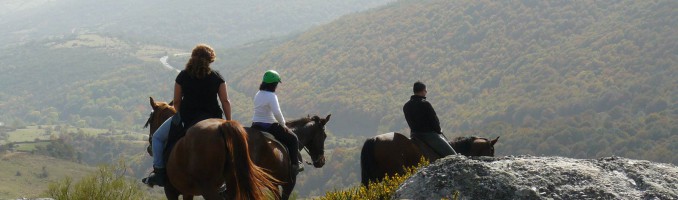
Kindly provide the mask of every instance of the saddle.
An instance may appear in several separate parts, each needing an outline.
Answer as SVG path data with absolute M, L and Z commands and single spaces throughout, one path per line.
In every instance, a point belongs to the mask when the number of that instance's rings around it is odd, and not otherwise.
M 187 131 L 187 127 L 186 127 L 181 123 L 170 123 L 170 130 L 168 134 L 168 138 L 165 147 L 163 155 L 163 160 L 167 163 L 169 157 L 174 145 L 178 142 L 178 140 L 185 136 Z
M 268 139 L 272 142 L 277 144 L 278 145 L 283 148 L 284 151 L 286 151 L 288 150 L 286 146 L 274 137 L 271 133 L 264 131 L 260 128 L 256 126 L 251 127 L 252 130 L 256 130 L 256 132 L 258 132 L 262 134 L 263 138 L 267 138 Z
M 411 142 L 417 147 L 419 148 L 419 149 L 426 159 L 432 162 L 442 157 L 437 153 L 424 141 L 416 137 L 410 137 Z

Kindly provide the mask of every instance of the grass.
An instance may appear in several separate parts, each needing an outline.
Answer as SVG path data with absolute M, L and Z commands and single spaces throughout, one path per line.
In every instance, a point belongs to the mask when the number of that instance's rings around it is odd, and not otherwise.
M 49 140 L 54 135 L 58 135 L 64 132 L 70 133 L 77 132 L 81 132 L 87 135 L 94 136 L 109 132 L 110 131 L 106 129 L 84 128 L 78 128 L 70 126 L 59 126 L 65 130 L 56 130 L 56 126 L 52 125 L 36 125 L 32 126 L 28 126 L 24 128 L 15 130 L 7 133 L 8 136 L 6 140 L 0 140 L 0 145 L 1 145 L 13 142 L 32 142 L 37 139 L 42 140 Z M 122 141 L 128 141 L 137 143 L 145 143 L 145 139 L 146 135 L 142 134 L 127 134 L 123 135 L 118 134 L 114 135 L 110 135 L 111 138 Z M 30 143 L 16 144 L 16 150 L 23 151 L 30 151 L 34 150 L 36 146 L 43 145 L 43 146 L 49 144 L 45 142 L 39 142 L 35 143 Z M 51 129 L 51 133 L 48 135 L 48 129 Z M 114 131 L 119 133 L 122 131 Z
M 56 199 L 60 199 L 85 200 L 89 199 L 108 200 L 125 200 L 148 199 L 142 185 L 136 180 L 126 177 L 126 164 L 122 161 L 114 165 L 106 165 L 100 166 L 98 170 L 89 174 L 80 180 L 74 183 L 72 178 L 68 176 L 60 180 L 50 183 L 48 189 L 44 195 Z
M 30 198 L 40 197 L 41 192 L 48 187 L 50 181 L 54 181 L 70 175 L 74 180 L 78 180 L 85 176 L 88 172 L 93 172 L 95 168 L 73 162 L 67 161 L 45 156 L 37 155 L 32 155 L 29 153 L 0 153 L 0 183 L 0 199 L 15 199 L 23 197 Z
M 37 146 L 41 146 L 44 147 L 50 144 L 50 142 L 38 142 L 36 143 L 30 143 L 20 144 L 16 145 L 15 150 L 18 151 L 29 152 L 36 149 Z
M 20 129 L 10 132 L 7 133 L 8 137 L 5 143 L 14 142 L 22 142 L 33 141 L 37 138 L 42 139 L 49 139 L 49 135 L 45 135 L 45 130 L 43 129 L 39 129 L 38 126 L 27 126 L 26 128 Z
M 0 143 L 1 144 L 12 142 L 26 142 L 33 141 L 37 139 L 45 140 L 50 139 L 50 134 L 47 134 L 47 129 L 52 129 L 52 134 L 57 134 L 65 131 L 60 131 L 54 130 L 56 126 L 52 125 L 36 125 L 32 126 L 27 126 L 24 128 L 15 130 L 7 133 L 8 137 L 4 143 Z M 108 132 L 109 131 L 105 129 L 85 128 L 80 128 L 85 134 L 90 135 L 96 135 Z M 78 132 L 78 128 L 69 126 L 64 128 L 66 132 Z
M 163 55 L 181 53 L 186 50 L 184 50 L 168 47 L 156 45 L 141 45 L 131 44 L 127 41 L 112 37 L 95 34 L 82 34 L 77 36 L 77 38 L 59 43 L 52 43 L 51 47 L 56 49 L 63 48 L 78 48 L 83 47 L 105 49 L 111 52 L 131 52 L 130 54 L 146 62 L 158 62 L 158 59 Z

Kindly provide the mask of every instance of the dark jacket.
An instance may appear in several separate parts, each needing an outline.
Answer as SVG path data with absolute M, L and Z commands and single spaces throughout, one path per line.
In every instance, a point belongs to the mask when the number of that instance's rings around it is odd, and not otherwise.
M 416 95 L 412 95 L 410 99 L 403 107 L 403 111 L 405 115 L 405 118 L 410 128 L 412 133 L 419 133 L 432 132 L 441 133 L 440 123 L 436 113 L 430 103 L 426 101 L 426 97 Z

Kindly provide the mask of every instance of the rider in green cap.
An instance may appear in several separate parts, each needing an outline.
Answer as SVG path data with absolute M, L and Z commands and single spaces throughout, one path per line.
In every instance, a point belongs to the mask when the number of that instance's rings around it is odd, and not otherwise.
M 262 83 L 282 83 L 280 76 L 278 72 L 274 70 L 269 70 L 265 72 Z
M 278 140 L 286 146 L 288 150 L 293 169 L 298 172 L 303 171 L 303 167 L 301 157 L 299 153 L 300 148 L 298 138 L 285 124 L 285 120 L 281 111 L 276 93 L 275 93 L 278 83 L 281 83 L 281 79 L 279 73 L 273 70 L 269 70 L 264 73 L 262 82 L 254 98 L 254 111 L 252 127 L 272 134 Z

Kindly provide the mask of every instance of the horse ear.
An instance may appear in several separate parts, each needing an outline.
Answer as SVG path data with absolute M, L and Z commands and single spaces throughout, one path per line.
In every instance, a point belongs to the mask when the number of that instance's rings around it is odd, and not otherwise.
M 498 136 L 498 137 L 491 141 L 491 145 L 494 145 L 498 140 L 500 136 Z
M 174 100 L 170 101 L 168 105 L 173 106 L 173 101 Z
M 154 100 L 151 96 L 150 98 L 149 96 L 150 102 L 151 107 L 155 110 L 157 107 L 157 105 L 156 105 Z
M 327 122 L 330 120 L 331 114 L 329 114 L 325 119 L 326 123 Z

